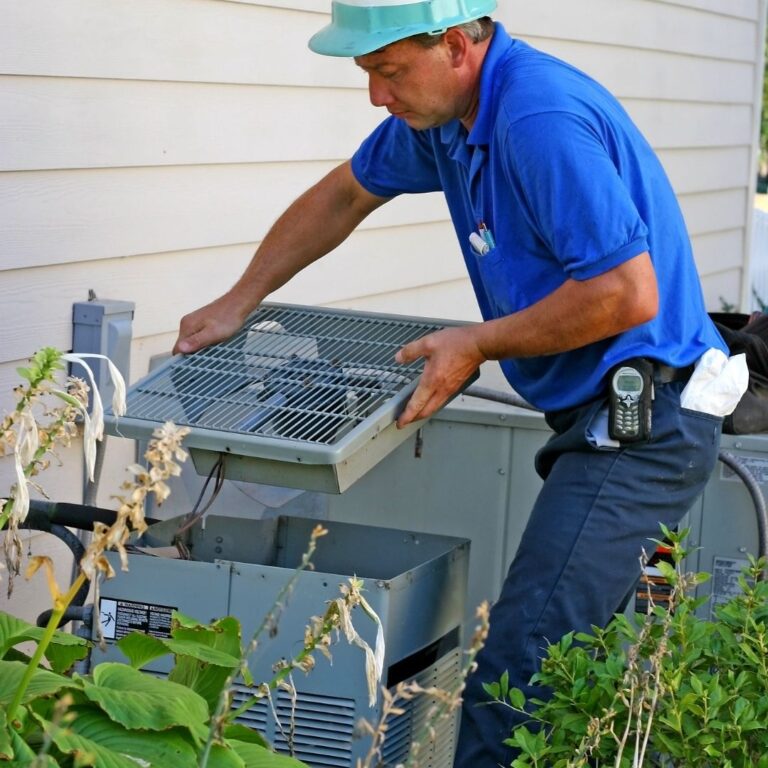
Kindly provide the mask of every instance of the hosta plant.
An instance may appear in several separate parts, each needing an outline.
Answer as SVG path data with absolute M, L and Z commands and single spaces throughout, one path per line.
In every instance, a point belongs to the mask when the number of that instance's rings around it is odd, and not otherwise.
M 594 627 L 591 634 L 569 634 L 549 647 L 535 682 L 553 691 L 551 699 L 526 701 L 520 689 L 510 688 L 506 677 L 485 687 L 497 706 L 505 706 L 528 715 L 529 721 L 515 729 L 507 742 L 519 751 L 513 767 L 579 768 L 583 766 L 629 768 L 768 768 L 768 583 L 763 579 L 766 563 L 753 560 L 740 579 L 741 593 L 715 608 L 712 622 L 695 615 L 703 600 L 691 597 L 692 588 L 708 578 L 707 574 L 684 573 L 686 530 L 679 533 L 663 528 L 674 562 L 658 564 L 672 589 L 668 606 L 652 605 L 647 615 L 617 615 L 605 629 Z

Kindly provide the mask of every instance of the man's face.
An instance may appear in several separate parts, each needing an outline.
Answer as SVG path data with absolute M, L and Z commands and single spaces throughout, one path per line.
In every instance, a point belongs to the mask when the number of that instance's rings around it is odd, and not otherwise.
M 392 44 L 381 50 L 355 58 L 355 62 L 367 73 L 369 80 L 369 95 L 372 105 L 385 107 L 393 115 L 403 120 L 412 128 L 422 130 L 444 124 L 457 117 L 459 92 L 456 71 L 451 62 L 450 50 L 443 41 L 431 48 L 425 48 L 407 39 Z

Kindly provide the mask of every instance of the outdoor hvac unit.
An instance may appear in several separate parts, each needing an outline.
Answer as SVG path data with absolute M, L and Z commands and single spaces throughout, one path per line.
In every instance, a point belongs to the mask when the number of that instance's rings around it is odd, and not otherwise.
M 274 304 L 261 306 L 231 340 L 186 357 L 173 357 L 129 390 L 126 417 L 107 416 L 108 432 L 145 441 L 166 420 L 192 429 L 184 442 L 199 473 L 210 475 L 217 470 L 227 479 L 340 494 L 418 429 L 419 423 L 398 431 L 395 421 L 416 386 L 424 361 L 398 366 L 393 357 L 402 346 L 453 323 L 436 320 Z M 275 639 L 262 645 L 252 670 L 255 681 L 271 679 L 271 665 L 281 657 L 294 657 L 309 617 L 323 612 L 324 602 L 337 596 L 339 582 L 353 575 L 364 579 L 367 599 L 382 618 L 386 643 L 385 685 L 391 688 L 403 679 L 450 688 L 459 677 L 469 542 L 463 539 L 332 522 L 317 548 L 314 572 L 302 572 Z M 155 633 L 166 632 L 173 608 L 203 621 L 227 615 L 238 617 L 248 638 L 291 575 L 307 545 L 313 521 L 287 517 L 269 520 L 211 516 L 187 532 L 190 560 L 131 555 L 130 570 L 105 584 L 98 609 L 103 621 L 118 635 L 133 628 Z M 296 755 L 315 768 L 353 767 L 369 746 L 354 736 L 358 718 L 377 719 L 381 703 L 370 709 L 360 649 L 335 645 L 333 670 L 319 664 L 309 677 L 297 679 L 298 696 L 293 743 Z M 432 702 L 417 698 L 389 725 L 383 764 L 394 766 L 405 758 Z M 267 702 L 260 703 L 247 716 L 281 752 L 290 748 Z M 421 765 L 442 768 L 452 763 L 456 720 L 444 721 L 433 752 Z M 153 547 L 170 545 L 180 525 L 178 518 L 152 526 L 142 542 Z M 363 615 L 356 621 L 366 641 L 375 642 L 375 628 Z M 291 706 L 290 696 L 277 693 L 276 712 L 280 721 Z M 107 655 L 120 656 L 112 644 Z
M 248 661 L 256 684 L 272 679 L 274 662 L 294 657 L 302 647 L 305 627 L 311 616 L 323 614 L 326 602 L 339 596 L 339 584 L 354 574 L 363 581 L 364 596 L 381 619 L 386 649 L 382 685 L 392 689 L 402 680 L 416 680 L 424 687 L 436 686 L 450 690 L 458 682 L 461 662 L 460 629 L 466 592 L 469 542 L 465 539 L 334 522 L 327 524 L 329 533 L 319 540 L 312 571 L 301 571 L 274 634 L 266 630 L 259 638 L 258 651 Z M 97 608 L 106 641 L 105 652 L 94 648 L 93 661 L 126 661 L 114 643 L 134 629 L 159 637 L 169 637 L 171 614 L 175 610 L 203 621 L 229 615 L 237 617 L 243 625 L 243 640 L 247 644 L 300 562 L 316 521 L 290 517 L 256 520 L 210 516 L 203 527 L 192 528 L 186 541 L 192 560 L 176 560 L 154 555 L 171 545 L 184 517 L 152 525 L 139 542 L 147 552 L 129 555 L 129 572 L 120 572 L 116 555 L 110 555 L 118 575 L 103 585 Z M 274 710 L 264 698 L 247 710 L 241 721 L 261 731 L 280 753 L 292 753 L 314 768 L 353 768 L 370 748 L 369 737 L 358 735 L 356 725 L 362 717 L 375 725 L 382 715 L 381 695 L 370 708 L 363 652 L 342 639 L 332 647 L 333 665 L 317 653 L 317 667 L 307 676 L 297 670 L 292 675 L 298 693 L 294 710 L 290 693 L 281 690 L 274 693 Z M 432 700 L 420 696 L 402 704 L 404 713 L 389 718 L 382 765 L 393 766 L 404 761 L 414 738 L 424 733 Z M 456 717 L 438 722 L 433 746 L 419 755 L 423 768 L 445 768 L 453 763 Z M 376 641 L 376 625 L 360 610 L 352 617 L 355 628 L 373 649 Z M 233 707 L 252 697 L 255 689 L 237 686 Z M 146 667 L 159 675 L 169 671 L 169 663 L 161 660 Z
M 117 421 L 108 415 L 107 428 L 113 434 L 147 440 L 155 427 L 169 420 L 192 428 L 185 441 L 199 473 L 207 474 L 223 459 L 225 478 L 340 494 L 418 428 L 418 423 L 398 430 L 394 421 L 415 387 L 424 361 L 399 366 L 394 360 L 395 353 L 404 345 L 452 323 L 444 321 L 286 305 L 262 305 L 233 339 L 186 357 L 174 357 L 129 390 L 127 415 Z

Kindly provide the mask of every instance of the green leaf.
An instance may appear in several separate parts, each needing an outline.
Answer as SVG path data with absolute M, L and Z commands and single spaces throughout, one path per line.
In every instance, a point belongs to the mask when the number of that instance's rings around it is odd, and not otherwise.
M 136 669 L 140 669 L 155 659 L 171 653 L 162 640 L 139 632 L 132 632 L 117 641 L 116 645 L 128 659 L 131 666 Z
M 225 739 L 233 741 L 238 741 L 257 745 L 269 749 L 270 745 L 262 735 L 257 731 L 239 723 L 233 723 L 226 726 L 223 733 Z
M 507 670 L 505 670 L 500 679 L 500 699 L 506 699 L 508 694 L 509 688 L 509 674 Z
M 284 755 L 278 754 L 266 748 L 253 744 L 234 740 L 229 741 L 231 747 L 243 761 L 245 768 L 306 768 L 306 764 L 294 758 Z
M 493 682 L 495 683 L 483 683 L 482 686 L 487 695 L 496 701 L 500 700 L 500 687 L 499 683 Z
M 172 639 L 165 642 L 166 647 L 172 652 L 180 656 L 187 656 L 202 662 L 226 668 L 230 670 L 240 667 L 240 660 L 239 656 L 234 656 L 221 650 L 193 640 L 178 640 Z
M 43 727 L 61 750 L 71 754 L 80 749 L 98 755 L 97 766 L 122 766 L 124 757 L 135 758 L 132 762 L 126 764 L 136 768 L 136 758 L 158 766 L 197 766 L 196 750 L 179 729 L 160 732 L 129 730 L 111 720 L 107 714 L 95 708 L 77 708 L 72 711 L 76 718 L 65 728 L 56 728 L 51 722 L 43 722 Z
M 69 633 L 56 631 L 46 651 L 46 657 L 51 664 L 53 671 L 62 673 L 68 670 L 74 662 L 85 657 L 88 652 L 88 644 L 86 640 Z M 38 642 L 42 639 L 45 629 L 35 626 L 4 612 L 0 612 L 0 658 L 7 658 L 14 646 L 29 641 Z
M 238 753 L 227 746 L 214 744 L 211 749 L 207 763 L 207 768 L 245 768 L 245 763 Z
M 22 703 L 28 702 L 38 697 L 50 695 L 68 687 L 75 687 L 75 683 L 70 679 L 56 673 L 37 668 L 25 692 Z M 27 664 L 15 661 L 0 661 L 0 705 L 8 706 L 13 700 L 17 690 L 27 669 Z
M 14 757 L 14 751 L 12 745 L 11 732 L 9 729 L 6 716 L 6 712 L 4 709 L 0 709 L 0 761 L 5 760 L 9 760 Z
M 58 634 L 46 648 L 45 655 L 50 664 L 53 671 L 63 674 L 69 671 L 73 667 L 74 663 L 87 657 L 89 650 L 89 645 L 84 639 L 80 638 L 75 639 L 81 642 L 75 643 L 58 642 Z
M 667 582 L 674 585 L 678 579 L 677 573 L 674 567 L 668 563 L 662 560 L 660 560 L 655 564 L 658 569 Z
M 45 732 L 60 751 L 73 757 L 75 766 L 95 766 L 99 768 L 136 768 L 136 761 L 122 753 L 116 752 L 109 748 L 79 735 L 69 728 L 61 727 L 43 720 L 41 724 Z
M 221 694 L 231 673 L 229 668 L 204 663 L 192 658 L 184 656 L 177 658 L 177 663 L 167 679 L 194 692 L 204 699 L 211 714 L 215 711 Z
M 241 667 L 241 629 L 239 621 L 232 617 L 226 617 L 206 626 L 195 622 L 187 617 L 174 615 L 174 619 L 179 621 L 172 631 L 173 638 L 164 642 L 177 656 L 175 667 L 168 678 L 195 691 L 205 699 L 211 712 L 214 711 L 226 683 L 231 673 Z
M 184 617 L 184 623 L 174 627 L 172 634 L 174 640 L 183 641 L 190 641 L 206 645 L 224 652 L 239 659 L 241 655 L 241 624 L 236 618 L 230 616 L 217 620 L 209 625 L 204 625 L 199 623 L 193 624 L 188 617 Z M 175 619 L 181 615 L 174 614 Z
M 14 755 L 14 761 L 9 765 L 18 766 L 27 766 L 34 762 L 37 756 L 34 750 L 33 751 L 18 732 L 11 728 L 10 735 L 11 745 Z M 45 765 L 51 765 L 50 761 Z
M 127 665 L 115 663 L 102 663 L 95 667 L 93 674 L 93 683 L 84 680 L 83 689 L 88 699 L 96 703 L 114 720 L 127 728 L 157 731 L 179 726 L 188 728 L 195 738 L 204 738 L 207 734 L 208 708 L 204 699 L 189 689 L 165 679 L 160 679 L 138 671 Z
M 183 627 L 192 628 L 205 627 L 206 625 L 202 624 L 196 619 L 188 616 L 178 611 L 173 611 L 172 616 L 172 624 L 173 626 L 172 633 L 178 629 Z
M 514 687 L 508 692 L 508 698 L 513 707 L 519 710 L 523 709 L 525 705 L 525 696 L 521 689 Z

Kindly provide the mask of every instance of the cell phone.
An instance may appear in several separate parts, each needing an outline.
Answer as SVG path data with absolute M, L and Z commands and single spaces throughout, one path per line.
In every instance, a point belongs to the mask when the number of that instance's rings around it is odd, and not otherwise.
M 609 436 L 623 444 L 648 440 L 651 436 L 653 389 L 652 364 L 646 360 L 638 358 L 626 361 L 611 370 L 609 385 Z

